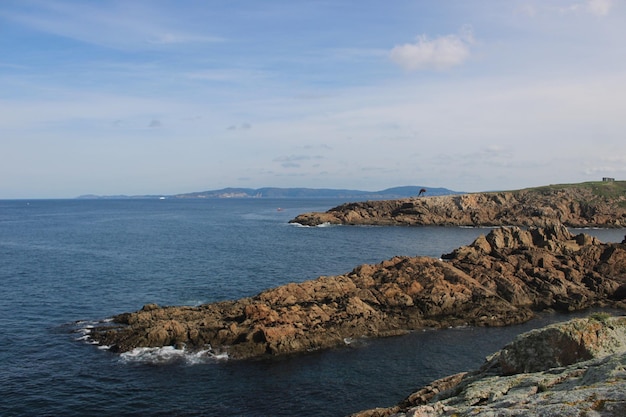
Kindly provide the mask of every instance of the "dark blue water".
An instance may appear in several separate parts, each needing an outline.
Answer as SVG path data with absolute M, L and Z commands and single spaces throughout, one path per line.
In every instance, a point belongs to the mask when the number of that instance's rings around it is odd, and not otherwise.
M 84 200 L 36 201 L 0 201 L 0 416 L 164 415 L 197 416 L 341 416 L 366 408 L 395 404 L 417 387 L 439 377 L 478 367 L 486 356 L 510 341 L 515 334 L 566 317 L 546 315 L 537 321 L 505 329 L 458 329 L 418 332 L 403 337 L 362 341 L 345 348 L 274 360 L 232 361 L 176 355 L 166 350 L 126 358 L 85 343 L 79 331 L 91 322 L 153 302 L 163 305 L 192 305 L 253 295 L 269 287 L 347 272 L 359 264 L 379 262 L 395 255 L 425 255 L 437 257 L 471 241 L 487 229 L 375 227 L 297 227 L 286 222 L 301 212 L 326 210 L 344 201 L 332 200 Z M 604 241 L 622 241 L 623 231 L 589 230 Z

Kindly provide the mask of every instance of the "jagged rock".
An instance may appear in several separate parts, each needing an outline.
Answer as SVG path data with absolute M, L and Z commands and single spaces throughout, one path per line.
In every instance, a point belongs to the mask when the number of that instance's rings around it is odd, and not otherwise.
M 482 284 L 495 291 L 506 300 L 518 306 L 532 306 L 532 308 L 554 308 L 565 311 L 579 310 L 597 304 L 602 304 L 603 300 L 617 296 L 617 291 L 626 278 L 626 255 L 624 244 L 602 244 L 596 239 L 582 234 L 574 236 L 563 225 L 551 225 L 544 228 L 525 230 L 516 227 L 496 229 L 485 238 L 479 238 L 471 245 L 458 249 L 442 257 L 461 270 L 470 273 Z
M 359 225 L 416 225 L 465 226 L 532 226 L 541 227 L 551 223 L 560 223 L 570 227 L 626 227 L 626 195 L 615 187 L 624 187 L 624 182 L 614 182 L 610 184 L 596 185 L 597 193 L 593 187 L 578 186 L 548 187 L 505 192 L 480 193 L 427 197 L 418 197 L 405 199 L 348 203 L 333 208 L 324 213 L 304 213 L 290 221 L 308 226 L 315 226 L 325 223 Z M 603 187 L 612 187 L 604 191 Z
M 93 340 L 118 352 L 128 351 L 136 347 L 185 346 L 189 349 L 205 349 L 210 346 L 217 353 L 226 352 L 231 358 L 247 358 L 265 355 L 282 355 L 340 346 L 348 338 L 391 336 L 426 327 L 443 327 L 463 325 L 482 326 L 502 326 L 526 321 L 533 317 L 532 311 L 548 308 L 567 311 L 607 305 L 623 308 L 626 295 L 626 244 L 604 244 L 586 235 L 573 236 L 563 225 L 552 224 L 545 227 L 525 230 L 515 227 L 497 228 L 468 245 L 443 256 L 441 260 L 425 257 L 396 257 L 375 265 L 362 265 L 347 274 L 290 284 L 267 290 L 253 297 L 192 307 L 162 307 L 149 303 L 137 312 L 120 314 L 113 319 L 114 324 L 97 327 L 90 332 Z
M 587 319 L 577 319 L 528 332 L 519 336 L 500 351 L 491 356 L 479 370 L 457 374 L 436 381 L 410 395 L 397 406 L 361 411 L 351 417 L 366 417 L 465 416 L 584 416 L 597 415 L 617 417 L 623 416 L 626 408 L 626 317 L 610 317 L 600 314 Z

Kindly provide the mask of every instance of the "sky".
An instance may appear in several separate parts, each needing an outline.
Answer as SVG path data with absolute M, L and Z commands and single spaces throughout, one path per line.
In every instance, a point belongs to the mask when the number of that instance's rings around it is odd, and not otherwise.
M 509 190 L 543 185 L 601 180 L 603 176 L 626 180 L 626 2 L 619 0 L 396 0 L 389 2 L 369 0 L 221 0 L 0 0 L 0 199 L 41 198 L 71 198 L 85 194 L 165 195 L 233 187 L 282 187 L 345 188 L 373 191 L 404 185 L 443 187 L 458 191 Z

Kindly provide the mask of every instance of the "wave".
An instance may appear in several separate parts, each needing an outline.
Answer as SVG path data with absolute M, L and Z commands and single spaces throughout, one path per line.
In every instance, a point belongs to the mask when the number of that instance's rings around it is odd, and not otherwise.
M 206 349 L 197 351 L 190 351 L 184 348 L 178 349 L 172 346 L 166 346 L 164 347 L 151 347 L 136 348 L 130 351 L 120 354 L 120 361 L 124 363 L 161 364 L 183 363 L 189 365 L 212 363 L 219 361 L 228 360 L 228 355 L 225 353 L 215 353 L 210 346 Z
M 107 350 L 110 348 L 109 346 L 101 345 L 96 341 L 91 338 L 91 333 L 93 328 L 97 325 L 101 325 L 109 323 L 112 323 L 112 319 L 104 319 L 106 320 L 94 321 L 77 321 L 73 323 L 76 328 L 72 332 L 76 334 L 80 334 L 74 339 L 78 341 L 84 342 L 91 345 L 97 345 L 99 349 Z
M 160 364 L 181 363 L 190 365 L 206 363 L 212 363 L 229 359 L 228 354 L 221 352 L 215 352 L 209 344 L 205 349 L 199 350 L 189 350 L 185 348 L 175 348 L 174 346 L 154 347 L 140 347 L 120 354 L 119 358 L 121 362 L 126 363 Z M 112 323 L 112 319 L 97 321 L 78 321 L 73 324 L 78 327 L 73 332 L 78 335 L 74 340 L 86 343 L 90 345 L 96 345 L 99 350 L 108 350 L 112 347 L 106 345 L 102 345 L 91 338 L 91 334 L 92 330 L 96 325 L 100 326 L 108 323 Z
M 296 222 L 292 223 L 288 223 L 291 225 L 295 227 L 310 228 L 316 228 L 333 227 L 337 227 L 342 225 L 333 224 L 329 222 L 325 222 L 315 226 L 304 225 Z

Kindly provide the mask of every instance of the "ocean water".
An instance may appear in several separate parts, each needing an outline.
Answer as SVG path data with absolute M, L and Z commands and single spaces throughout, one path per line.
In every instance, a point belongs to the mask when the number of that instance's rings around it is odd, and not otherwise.
M 247 296 L 282 284 L 344 273 L 363 263 L 376 263 L 396 255 L 424 255 L 437 257 L 471 241 L 490 229 L 421 227 L 300 227 L 287 222 L 301 212 L 326 210 L 345 201 L 333 200 L 290 200 L 240 199 L 169 200 L 58 200 L 0 201 L 0 416 L 341 416 L 370 407 L 393 405 L 420 386 L 442 376 L 478 367 L 487 355 L 500 348 L 520 332 L 568 317 L 549 313 L 523 325 L 503 329 L 467 328 L 422 331 L 395 338 L 358 340 L 342 348 L 279 359 L 236 361 L 202 355 L 182 354 L 171 349 L 143 350 L 120 356 L 89 344 L 84 335 L 91 324 L 122 312 L 139 310 L 146 303 L 165 305 L 192 305 Z M 604 241 L 622 241 L 624 230 L 587 230 Z

